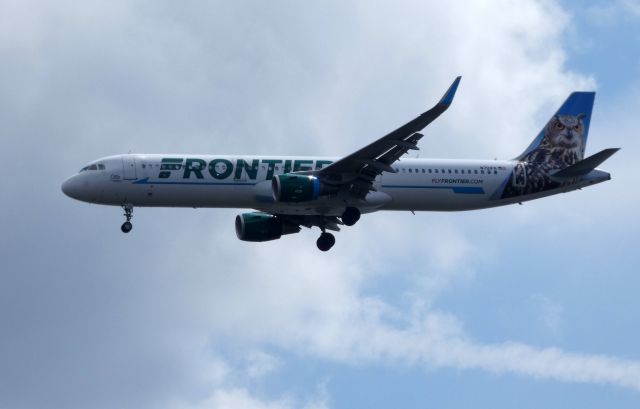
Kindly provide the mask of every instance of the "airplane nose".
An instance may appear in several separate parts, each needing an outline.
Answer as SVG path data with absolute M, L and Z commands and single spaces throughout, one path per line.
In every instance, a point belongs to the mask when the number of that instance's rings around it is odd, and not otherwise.
M 61 188 L 64 194 L 72 198 L 77 199 L 78 195 L 78 181 L 73 177 L 71 177 L 65 181 L 62 185 Z

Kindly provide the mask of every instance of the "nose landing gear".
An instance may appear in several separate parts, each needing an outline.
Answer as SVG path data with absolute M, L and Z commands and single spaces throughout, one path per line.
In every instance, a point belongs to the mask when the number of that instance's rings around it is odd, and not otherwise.
M 132 219 L 133 215 L 132 216 L 133 210 L 133 206 L 129 204 L 127 204 L 122 206 L 122 207 L 124 211 L 124 216 L 126 217 L 126 221 L 122 224 L 121 229 L 122 233 L 127 233 L 131 231 L 133 226 L 131 222 L 129 221 Z

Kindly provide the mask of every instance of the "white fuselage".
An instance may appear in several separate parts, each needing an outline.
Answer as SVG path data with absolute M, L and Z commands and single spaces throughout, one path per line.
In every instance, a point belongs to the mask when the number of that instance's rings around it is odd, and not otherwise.
M 110 205 L 130 205 L 138 207 L 216 207 L 255 209 L 271 213 L 339 216 L 347 206 L 356 206 L 364 213 L 378 210 L 453 211 L 485 208 L 520 202 L 571 190 L 610 179 L 608 172 L 595 170 L 570 184 L 540 193 L 503 199 L 496 194 L 508 183 L 517 161 L 492 160 L 402 159 L 392 165 L 396 173 L 385 172 L 375 180 L 374 190 L 363 200 L 344 195 L 323 196 L 316 200 L 297 203 L 281 203 L 274 201 L 271 184 L 272 175 L 320 169 L 338 159 L 321 157 L 187 155 L 181 154 L 128 154 L 108 157 L 93 162 L 63 183 L 63 191 L 69 196 L 88 202 Z

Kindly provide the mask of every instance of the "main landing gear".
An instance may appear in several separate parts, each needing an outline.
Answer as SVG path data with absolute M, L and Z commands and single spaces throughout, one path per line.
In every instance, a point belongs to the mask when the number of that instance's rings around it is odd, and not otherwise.
M 131 231 L 133 226 L 131 222 L 129 221 L 132 219 L 133 215 L 132 216 L 133 210 L 133 206 L 129 204 L 125 205 L 122 206 L 122 207 L 124 211 L 124 216 L 126 217 L 126 221 L 122 224 L 121 229 L 122 233 L 127 233 Z
M 335 243 L 335 238 L 333 234 L 323 231 L 320 236 L 317 240 L 317 246 L 319 250 L 323 251 L 327 251 L 331 249 Z
M 334 235 L 325 231 L 326 225 L 321 223 L 319 226 L 321 228 L 322 232 L 316 243 L 319 250 L 325 252 L 331 249 L 335 244 L 335 239 Z M 347 226 L 352 226 L 360 219 L 361 213 L 359 209 L 355 207 L 347 207 L 340 218 L 343 224 Z M 333 229 L 340 230 L 337 227 Z M 335 226 L 335 222 L 333 222 Z
M 354 207 L 347 207 L 343 213 L 341 217 L 342 222 L 347 226 L 352 226 L 360 219 L 361 213 L 358 208 Z

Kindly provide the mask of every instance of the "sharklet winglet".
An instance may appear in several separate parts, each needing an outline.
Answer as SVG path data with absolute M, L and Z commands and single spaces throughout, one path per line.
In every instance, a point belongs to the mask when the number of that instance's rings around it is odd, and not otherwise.
M 462 76 L 458 76 L 453 82 L 441 99 L 438 104 L 447 105 L 447 106 L 451 104 L 455 95 L 456 92 Z

